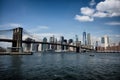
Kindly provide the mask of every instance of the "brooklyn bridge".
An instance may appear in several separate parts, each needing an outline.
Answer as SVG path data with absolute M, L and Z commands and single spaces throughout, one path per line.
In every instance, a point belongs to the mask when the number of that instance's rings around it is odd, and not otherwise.
M 62 46 L 71 47 L 75 48 L 75 52 L 77 53 L 81 52 L 82 49 L 91 51 L 92 50 L 94 49 L 81 45 L 81 43 L 80 42 L 76 42 L 76 45 L 71 45 L 67 43 L 66 44 L 54 42 L 47 42 L 36 40 L 32 41 L 26 40 L 28 41 L 24 40 L 23 39 L 24 34 L 22 33 L 25 33 L 33 37 L 31 33 L 30 35 L 27 31 L 20 27 L 17 27 L 19 28 L 15 28 L 6 30 L 0 30 L 0 33 L 3 34 L 6 32 L 11 31 L 12 31 L 12 39 L 4 38 L 0 38 L 0 42 L 7 42 L 12 43 L 12 44 L 11 48 L 10 46 L 11 52 L 18 52 L 18 54 L 23 51 L 21 49 L 23 48 L 22 43 L 29 44 L 35 43 L 40 44 L 56 45 Z

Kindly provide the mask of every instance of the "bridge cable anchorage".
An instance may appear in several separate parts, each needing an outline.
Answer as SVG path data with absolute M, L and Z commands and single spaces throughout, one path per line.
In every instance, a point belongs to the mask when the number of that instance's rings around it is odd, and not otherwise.
M 23 30 L 23 34 L 24 33 L 31 37 L 32 38 L 34 38 L 38 40 L 42 40 L 36 37 L 31 33 L 25 30 Z

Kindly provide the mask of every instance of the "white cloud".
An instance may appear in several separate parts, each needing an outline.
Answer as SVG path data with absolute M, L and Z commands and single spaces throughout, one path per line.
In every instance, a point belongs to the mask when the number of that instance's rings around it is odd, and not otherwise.
M 116 25 L 120 26 L 120 22 L 109 22 L 104 24 L 111 25 Z
M 4 24 L 0 25 L 0 28 L 2 28 L 6 29 L 11 28 L 22 27 L 22 24 L 14 23 L 7 23 L 9 24 Z
M 109 15 L 107 13 L 101 12 L 97 12 L 95 13 L 94 13 L 93 17 L 101 17 L 99 18 L 107 17 Z
M 47 26 L 38 26 L 36 27 L 35 27 L 29 30 L 31 32 L 35 32 L 36 33 L 41 31 L 39 30 L 46 30 L 50 28 Z
M 91 0 L 91 2 L 89 4 L 91 7 L 95 5 L 97 3 L 93 0 Z
M 88 22 L 86 21 L 94 21 L 94 18 L 98 18 L 111 17 L 120 16 L 120 0 L 104 0 L 106 1 L 102 1 L 97 4 L 96 4 L 96 8 L 95 9 L 87 7 L 82 7 L 80 10 L 80 11 L 82 15 L 76 15 L 75 18 L 76 20 L 84 22 L 82 21 L 86 22 L 84 21 Z M 91 6 L 95 5 L 94 1 L 95 2 L 96 1 L 92 0 L 90 3 Z
M 92 16 L 95 10 L 88 7 L 83 7 L 82 9 L 81 7 L 81 12 L 83 15 Z
M 98 3 L 96 7 L 96 10 L 101 11 L 105 13 L 109 14 L 110 17 L 116 16 L 120 16 L 120 0 L 105 0 L 105 1 Z
M 18 27 L 22 27 L 22 25 L 20 24 L 15 23 L 11 23 L 7 25 L 9 25 L 9 26 L 14 28 Z
M 38 26 L 39 29 L 49 29 L 49 27 L 47 26 Z
M 75 18 L 75 20 L 77 20 L 81 22 L 86 22 L 89 21 L 87 22 L 92 21 L 95 20 L 93 18 L 88 16 L 84 16 L 76 15 Z

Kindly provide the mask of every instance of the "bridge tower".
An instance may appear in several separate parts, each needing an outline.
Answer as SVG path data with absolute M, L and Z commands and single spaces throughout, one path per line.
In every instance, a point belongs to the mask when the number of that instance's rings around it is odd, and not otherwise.
M 14 29 L 13 30 L 13 37 L 12 48 L 12 52 L 19 52 L 19 51 L 22 47 L 22 34 L 23 28 L 19 27 Z

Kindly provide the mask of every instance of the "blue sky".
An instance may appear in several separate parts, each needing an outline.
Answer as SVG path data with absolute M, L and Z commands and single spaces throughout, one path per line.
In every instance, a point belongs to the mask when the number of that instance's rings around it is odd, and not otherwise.
M 33 33 L 40 36 L 50 36 L 54 35 L 57 37 L 61 36 L 62 35 L 66 37 L 67 38 L 75 38 L 76 33 L 79 37 L 79 40 L 82 40 L 82 35 L 83 31 L 86 31 L 87 33 L 91 33 L 91 35 L 94 40 L 98 40 L 101 36 L 107 35 L 111 37 L 112 39 L 114 36 L 114 41 L 119 41 L 120 37 L 120 0 L 0 0 L 0 29 L 9 29 L 15 27 L 21 26 L 26 30 L 31 33 Z

